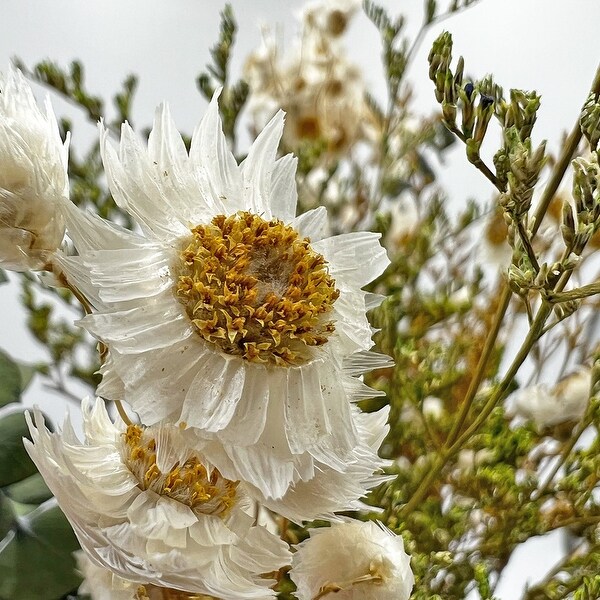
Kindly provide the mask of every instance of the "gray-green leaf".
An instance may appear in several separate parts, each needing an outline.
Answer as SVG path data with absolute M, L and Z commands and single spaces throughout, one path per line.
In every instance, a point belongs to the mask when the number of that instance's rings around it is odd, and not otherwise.
M 19 401 L 22 388 L 22 382 L 20 370 L 16 362 L 12 360 L 10 356 L 0 350 L 0 407 L 10 403 Z
M 25 419 L 24 412 L 16 412 L 3 416 L 0 420 L 0 488 L 16 483 L 32 475 L 37 472 L 36 466 L 30 458 L 25 449 L 22 440 L 23 437 L 29 437 L 29 433 Z
M 76 565 L 72 554 L 79 546 L 76 538 L 68 522 L 54 500 L 50 500 L 26 516 L 19 519 L 3 540 L 0 540 L 0 598 L 14 600 L 31 600 L 37 598 L 47 600 L 57 600 L 78 587 L 81 578 L 75 572 Z

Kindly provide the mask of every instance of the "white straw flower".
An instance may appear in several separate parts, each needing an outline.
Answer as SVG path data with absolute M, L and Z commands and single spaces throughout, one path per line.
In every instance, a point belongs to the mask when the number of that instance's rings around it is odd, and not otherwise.
M 299 544 L 294 555 L 290 575 L 297 587 L 297 600 L 314 600 L 331 597 L 337 600 L 408 600 L 415 581 L 410 566 L 410 558 L 405 552 L 402 538 L 396 535 L 380 523 L 368 522 L 347 522 L 324 528 L 310 530 L 310 538 Z
M 198 429 L 203 435 L 236 447 L 234 461 L 247 470 L 244 478 L 274 497 L 281 496 L 292 482 L 314 476 L 313 459 L 343 471 L 359 441 L 349 403 L 378 393 L 364 386 L 356 388 L 355 379 L 346 373 L 346 362 L 353 361 L 355 375 L 386 362 L 370 353 L 372 330 L 364 313 L 380 300 L 360 289 L 386 268 L 388 260 L 376 234 L 364 232 L 328 237 L 325 209 L 316 209 L 296 218 L 295 158 L 288 156 L 275 160 L 283 125 L 283 113 L 276 115 L 252 146 L 245 161 L 238 166 L 222 133 L 216 95 L 193 137 L 189 156 L 165 106 L 159 108 L 147 151 L 126 123 L 123 127 L 119 153 L 109 144 L 106 131 L 101 128 L 101 145 L 106 174 L 115 200 L 136 219 L 144 235 L 128 232 L 64 203 L 68 229 L 80 256 L 60 259 L 68 280 L 86 295 L 97 312 L 82 319 L 81 325 L 108 346 L 110 355 L 98 393 L 105 398 L 126 400 L 150 426 L 165 419 Z M 258 452 L 259 462 L 249 459 Z
M 176 426 L 164 425 L 146 428 L 136 425 L 119 428 L 109 419 L 102 401 L 83 400 L 85 443 L 80 443 L 67 419 L 62 434 L 49 432 L 44 425 L 41 413 L 36 409 L 33 423 L 28 419 L 33 443 L 25 440 L 27 449 L 71 524 L 84 550 L 92 562 L 129 581 L 215 596 L 221 600 L 252 599 L 275 597 L 270 587 L 276 582 L 266 575 L 289 563 L 289 551 L 283 542 L 264 528 L 252 525 L 254 519 L 249 513 L 251 503 L 235 482 L 223 478 L 219 472 L 210 468 L 186 442 L 187 435 Z
M 518 391 L 514 397 L 514 409 L 517 414 L 532 420 L 541 429 L 569 421 L 577 421 L 583 417 L 590 397 L 591 373 L 590 369 L 583 367 L 564 378 L 555 385 L 551 387 L 544 383 L 529 386 Z
M 63 144 L 60 137 L 57 123 L 48 98 L 45 105 L 45 113 L 41 111 L 36 102 L 31 89 L 20 71 L 11 67 L 5 77 L 0 72 L 0 266 L 17 271 L 42 268 L 48 259 L 61 243 L 64 235 L 64 222 L 56 210 L 56 203 L 59 198 L 68 196 L 67 160 L 68 152 L 68 140 Z
M 359 3 L 342 1 L 320 2 L 306 7 L 303 16 L 303 30 L 299 46 L 293 53 L 282 55 L 273 35 L 265 31 L 262 43 L 247 59 L 244 69 L 244 78 L 248 81 L 250 92 L 247 107 L 255 129 L 260 130 L 279 108 L 287 113 L 282 145 L 291 150 L 300 151 L 307 146 L 322 153 L 321 161 L 325 163 L 331 158 L 345 153 L 368 132 L 371 125 L 372 113 L 365 101 L 365 86 L 360 69 L 348 59 L 339 40 Z

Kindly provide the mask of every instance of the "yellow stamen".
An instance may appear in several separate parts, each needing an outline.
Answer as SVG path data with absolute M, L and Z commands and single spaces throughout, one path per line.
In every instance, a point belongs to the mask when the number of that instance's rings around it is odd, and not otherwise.
M 224 516 L 235 503 L 238 482 L 227 480 L 215 469 L 209 472 L 199 459 L 194 456 L 188 457 L 183 464 L 175 463 L 168 471 L 162 472 L 156 462 L 156 441 L 152 434 L 152 429 L 145 429 L 138 425 L 130 425 L 123 434 L 124 446 L 124 461 L 139 482 L 139 487 L 144 490 L 150 489 L 158 494 L 168 496 L 187 505 L 198 513 Z
M 240 212 L 232 216 L 218 215 L 207 225 L 199 225 L 193 229 L 191 238 L 181 252 L 176 293 L 199 334 L 227 354 L 239 356 L 249 361 L 277 365 L 301 364 L 310 359 L 309 347 L 323 345 L 334 330 L 334 323 L 326 319 L 340 293 L 335 287 L 335 280 L 329 275 L 325 258 L 311 249 L 308 239 L 300 237 L 294 229 L 277 220 L 268 221 L 248 212 Z

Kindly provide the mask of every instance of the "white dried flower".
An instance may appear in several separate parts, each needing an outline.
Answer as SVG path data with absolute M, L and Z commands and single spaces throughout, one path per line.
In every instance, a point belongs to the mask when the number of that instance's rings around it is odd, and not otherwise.
M 324 528 L 310 530 L 310 538 L 299 544 L 294 555 L 290 575 L 297 587 L 297 600 L 311 600 L 327 596 L 327 591 L 338 600 L 408 600 L 414 584 L 414 577 L 410 567 L 410 558 L 405 551 L 402 537 L 396 535 L 380 523 L 368 522 L 347 522 Z
M 224 478 L 207 464 L 188 443 L 186 434 L 174 425 L 116 427 L 110 419 L 102 401 L 83 400 L 85 441 L 80 443 L 67 418 L 62 434 L 46 430 L 40 410 L 34 412 L 34 424 L 27 414 L 32 441 L 24 440 L 28 451 L 72 526 L 84 551 L 92 562 L 129 581 L 215 596 L 221 600 L 272 598 L 275 593 L 269 588 L 276 582 L 266 575 L 289 563 L 290 557 L 286 544 L 262 527 L 253 525 L 251 503 L 236 482 Z
M 320 4 L 306 14 L 300 48 L 291 56 L 280 56 L 277 45 L 269 34 L 265 34 L 262 45 L 250 55 L 245 65 L 244 76 L 250 87 L 248 108 L 258 132 L 279 107 L 288 113 L 282 141 L 286 148 L 296 150 L 312 144 L 322 145 L 324 161 L 347 150 L 366 134 L 365 124 L 371 120 L 371 114 L 365 102 L 365 87 L 360 70 L 348 60 L 344 51 L 335 38 L 341 35 L 355 7 L 353 2 L 338 2 L 339 6 Z M 336 35 L 326 32 L 328 26 L 338 31 Z
M 0 73 L 0 266 L 11 270 L 20 271 L 43 268 L 50 256 L 62 242 L 65 224 L 56 211 L 57 199 L 68 196 L 67 162 L 68 150 L 68 138 L 64 145 L 60 137 L 57 123 L 48 98 L 45 105 L 45 113 L 40 110 L 29 85 L 17 69 L 11 68 L 5 76 Z
M 426 419 L 436 421 L 442 418 L 446 412 L 443 401 L 439 398 L 431 396 L 427 396 L 423 401 L 422 407 L 422 411 L 423 415 Z
M 110 399 L 125 399 L 149 426 L 165 419 L 197 429 L 203 436 L 219 441 L 238 470 L 234 478 L 248 480 L 270 497 L 281 497 L 293 481 L 312 479 L 316 461 L 344 472 L 359 441 L 351 410 L 352 401 L 380 393 L 357 384 L 354 376 L 390 361 L 368 351 L 373 343 L 366 311 L 381 301 L 360 288 L 380 274 L 389 262 L 376 233 L 360 232 L 328 237 L 326 209 L 318 208 L 296 218 L 295 160 L 291 155 L 275 160 L 283 125 L 283 113 L 276 115 L 252 146 L 245 161 L 238 167 L 222 133 L 216 95 L 193 137 L 189 156 L 165 106 L 159 108 L 147 151 L 128 125 L 124 125 L 119 153 L 108 142 L 106 130 L 101 129 L 101 149 L 109 185 L 117 203 L 137 221 L 144 235 L 127 231 L 64 203 L 68 230 L 80 256 L 57 258 L 68 279 L 88 298 L 95 311 L 79 323 L 108 346 L 110 353 L 97 394 Z
M 552 387 L 542 383 L 526 387 L 516 392 L 513 399 L 515 412 L 525 418 L 533 420 L 537 426 L 541 429 L 569 421 L 576 421 L 582 418 L 587 407 L 590 395 L 591 371 L 587 368 L 580 368 L 578 371 L 564 378 Z

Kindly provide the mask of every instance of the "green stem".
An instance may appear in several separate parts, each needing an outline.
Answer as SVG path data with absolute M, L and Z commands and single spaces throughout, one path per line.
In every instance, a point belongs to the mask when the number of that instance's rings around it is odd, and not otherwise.
M 447 440 L 447 445 L 453 444 L 464 424 L 473 401 L 484 377 L 486 367 L 495 346 L 511 296 L 511 291 L 508 285 L 504 282 L 500 297 L 500 301 L 489 333 L 484 344 L 480 358 L 476 368 L 475 374 L 471 380 L 461 407 L 458 419 L 454 423 L 451 431 Z
M 464 424 L 484 375 L 486 366 L 496 341 L 511 295 L 510 288 L 505 284 L 491 330 L 488 336 L 474 376 L 461 407 L 461 411 L 444 448 L 437 454 L 432 466 L 407 503 L 400 509 L 403 514 L 409 513 L 426 497 L 431 485 L 436 479 L 449 459 L 459 451 L 464 444 L 482 425 L 498 403 L 502 400 L 513 378 L 542 333 L 546 320 L 551 313 L 552 307 L 547 301 L 542 304 L 522 346 L 499 386 L 486 403 L 478 416 L 461 436 L 458 435 Z M 578 119 L 577 123 L 568 137 L 534 214 L 534 220 L 531 230 L 531 241 L 535 237 L 550 203 L 562 181 L 582 135 Z M 563 290 L 571 274 L 567 272 L 562 275 L 554 290 L 559 293 Z M 592 93 L 600 93 L 600 66 L 596 72 L 591 89 Z

